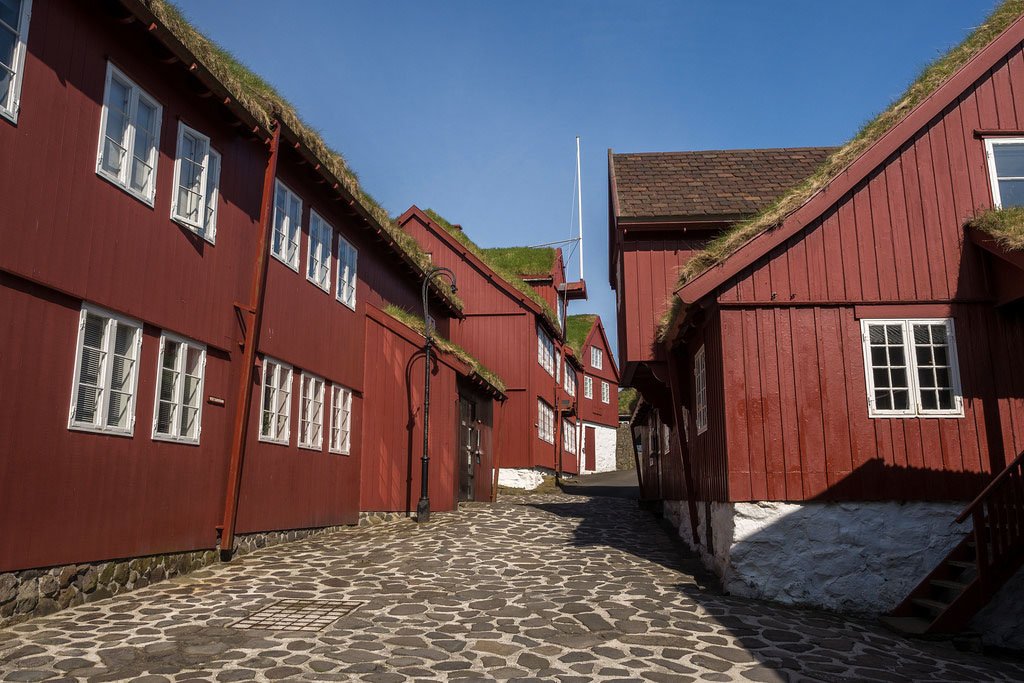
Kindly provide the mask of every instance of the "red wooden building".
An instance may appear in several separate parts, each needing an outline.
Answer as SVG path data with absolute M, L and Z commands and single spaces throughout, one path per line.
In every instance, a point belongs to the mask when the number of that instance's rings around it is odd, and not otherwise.
M 0 80 L 0 200 L 5 208 L 0 224 L 0 309 L 6 324 L 0 342 L 0 435 L 0 570 L 23 586 L 17 599 L 0 604 L 0 622 L 93 599 L 208 562 L 217 554 L 335 525 L 357 523 L 361 510 L 405 511 L 410 507 L 398 492 L 417 484 L 417 470 L 396 483 L 393 472 L 420 456 L 422 363 L 415 331 L 382 311 L 388 306 L 417 311 L 428 259 L 364 196 L 340 159 L 273 93 L 248 91 L 174 10 L 159 0 L 85 4 L 64 0 L 18 0 L 1 30 L 14 33 L 13 58 L 0 57 L 12 77 Z M 431 490 L 435 509 L 453 509 L 459 497 L 458 420 L 460 398 L 486 419 L 500 385 L 474 365 L 441 352 L 434 391 Z M 431 313 L 442 335 L 461 313 L 459 300 L 437 281 L 430 284 Z M 40 571 L 63 578 L 60 594 L 34 593 Z M 122 564 L 109 584 L 73 578 Z M 391 403 L 383 388 L 405 390 L 409 403 Z M 130 558 L 150 557 L 141 576 Z
M 577 414 L 580 425 L 580 441 L 582 445 L 581 473 L 605 472 L 616 469 L 616 452 L 618 421 L 618 395 L 619 373 L 612 350 L 600 317 L 594 314 L 579 314 L 567 317 L 566 331 L 567 341 L 578 356 L 582 368 Z
M 1024 126 L 1018 94 L 1024 91 L 1024 22 L 1008 2 L 854 141 L 835 151 L 823 148 L 609 156 L 611 275 L 617 293 L 624 375 L 643 397 L 632 419 L 645 497 L 663 500 L 663 508 L 735 593 L 873 613 L 893 611 L 892 625 L 908 631 L 944 631 L 972 624 L 992 643 L 1021 646 L 1019 627 L 1008 619 L 1024 585 L 1020 531 L 1020 454 L 1024 446 L 1024 374 L 1019 371 L 1024 342 L 1021 259 L 1000 231 L 1017 219 L 1008 208 L 1024 204 L 1016 172 L 1024 156 Z M 976 222 L 997 233 L 996 239 L 969 226 Z M 707 239 L 723 233 L 732 237 L 707 246 Z M 678 283 L 670 265 L 683 266 Z M 979 501 L 966 506 L 991 481 Z M 666 292 L 674 303 L 663 311 Z
M 509 382 L 505 389 L 507 399 L 495 409 L 494 451 L 501 484 L 521 488 L 533 488 L 540 484 L 542 472 L 578 472 L 578 443 L 575 411 L 578 365 L 566 352 L 557 311 L 564 311 L 565 302 L 585 297 L 583 283 L 567 283 L 560 250 L 518 248 L 480 249 L 459 225 L 452 225 L 432 211 L 423 211 L 414 205 L 399 218 L 400 225 L 429 253 L 434 264 L 452 269 L 456 275 L 464 305 L 462 318 L 451 321 L 451 339 Z

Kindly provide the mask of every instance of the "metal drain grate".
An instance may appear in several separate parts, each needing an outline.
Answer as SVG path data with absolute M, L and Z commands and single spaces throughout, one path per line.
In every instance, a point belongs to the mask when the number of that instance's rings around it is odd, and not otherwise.
M 340 618 L 349 614 L 364 603 L 360 601 L 342 600 L 315 600 L 285 599 L 259 610 L 232 624 L 232 628 L 292 631 L 318 631 L 322 630 Z

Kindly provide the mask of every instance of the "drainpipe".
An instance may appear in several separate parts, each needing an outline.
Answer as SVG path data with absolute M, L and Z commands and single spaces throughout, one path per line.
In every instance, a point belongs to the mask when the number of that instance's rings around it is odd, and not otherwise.
M 250 289 L 250 299 L 247 305 L 235 304 L 246 315 L 249 325 L 246 337 L 242 343 L 243 349 L 242 363 L 236 400 L 237 408 L 234 421 L 220 545 L 221 560 L 229 560 L 232 553 L 248 424 L 251 412 L 252 394 L 252 380 L 262 323 L 269 256 L 274 187 L 277 170 L 281 123 L 277 119 L 273 123 L 274 133 L 269 145 L 269 157 L 263 181 L 262 196 L 256 254 Z

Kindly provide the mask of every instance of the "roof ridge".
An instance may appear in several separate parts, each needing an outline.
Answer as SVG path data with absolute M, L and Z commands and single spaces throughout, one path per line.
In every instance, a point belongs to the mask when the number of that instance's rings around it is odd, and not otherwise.
M 842 145 L 819 145 L 817 146 L 788 147 L 742 148 L 710 149 L 679 150 L 673 151 L 631 152 L 613 152 L 612 157 L 639 156 L 664 156 L 688 154 L 717 153 L 760 152 L 779 152 L 816 150 L 815 151 L 839 149 Z

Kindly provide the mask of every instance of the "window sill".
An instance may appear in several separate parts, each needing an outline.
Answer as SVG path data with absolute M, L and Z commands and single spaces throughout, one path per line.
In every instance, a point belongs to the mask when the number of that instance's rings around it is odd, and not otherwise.
M 961 410 L 956 412 L 922 413 L 878 413 L 870 411 L 868 417 L 871 419 L 947 419 L 949 418 L 956 419 L 965 417 L 965 412 Z
M 350 456 L 350 450 L 348 451 L 329 449 L 327 453 L 334 455 L 346 456 Z
M 171 220 L 178 225 L 190 231 L 211 245 L 215 245 L 215 240 L 209 237 L 203 227 L 195 225 L 177 216 L 172 215 Z
M 126 438 L 131 438 L 135 435 L 133 430 L 124 431 L 105 428 L 77 423 L 73 423 L 68 426 L 69 431 L 74 431 Z
M 18 110 L 9 110 L 5 108 L 0 108 L 0 118 L 3 118 L 9 121 L 12 125 L 17 126 L 18 120 Z
M 158 434 L 152 434 L 152 440 L 160 442 L 170 443 L 198 447 L 200 443 L 199 439 L 191 439 Z
M 111 184 L 123 192 L 136 199 L 151 208 L 155 208 L 155 192 L 153 198 L 135 191 L 122 184 L 120 180 L 98 168 L 95 174 L 102 179 Z
M 301 443 L 297 445 L 299 449 L 304 450 L 315 452 L 323 452 L 322 444 L 318 446 L 313 445 L 301 444 Z
M 330 293 L 329 276 L 328 277 L 328 282 L 323 285 L 319 284 L 314 280 L 310 278 L 307 273 L 306 280 L 318 289 L 328 294 Z
M 286 447 L 290 445 L 290 438 L 284 439 L 272 439 L 261 435 L 258 437 L 258 441 L 264 443 L 275 445 L 284 446 Z
M 284 265 L 290 269 L 297 273 L 299 272 L 299 264 L 297 260 L 294 265 L 285 260 L 279 254 L 272 252 L 273 258 L 277 260 Z
M 353 311 L 357 310 L 355 302 L 350 304 L 342 299 L 336 297 L 336 301 L 346 307 Z

